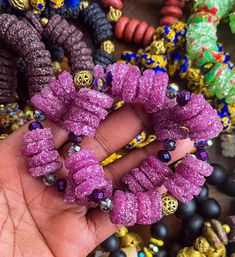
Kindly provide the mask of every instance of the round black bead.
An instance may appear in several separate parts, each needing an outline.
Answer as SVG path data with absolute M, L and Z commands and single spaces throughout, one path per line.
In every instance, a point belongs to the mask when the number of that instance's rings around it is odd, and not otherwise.
M 216 219 L 220 217 L 221 213 L 221 207 L 218 202 L 214 199 L 212 198 L 208 198 L 207 200 L 201 203 L 199 207 L 199 211 L 200 215 L 202 215 L 204 219 Z
M 166 250 L 165 249 L 161 249 L 157 252 L 159 253 L 154 254 L 154 257 L 168 257 L 168 254 Z
M 182 248 L 182 246 L 176 242 L 173 242 L 173 243 L 169 245 L 168 250 L 168 255 L 166 256 L 170 257 L 174 257 L 176 256 L 178 251 Z
M 125 254 L 126 253 L 121 250 L 117 250 L 112 252 L 109 254 L 109 257 L 127 257 L 127 255 Z
M 231 196 L 235 197 L 235 174 L 233 173 L 230 174 L 226 177 L 224 181 L 221 185 L 221 190 L 226 194 L 230 196 Z
M 193 215 L 196 211 L 197 205 L 196 207 L 196 202 L 193 198 L 193 200 L 186 204 L 182 203 L 179 202 L 179 204 L 177 210 L 175 214 L 178 218 L 183 219 L 189 218 L 189 217 Z
M 187 232 L 189 232 L 191 234 L 196 235 L 200 233 L 203 227 L 204 221 L 204 219 L 198 214 L 194 214 L 194 215 L 183 221 L 183 226 Z
M 227 250 L 227 256 L 229 257 L 230 255 L 235 253 L 235 242 L 231 242 L 233 243 L 230 243 L 226 246 Z
M 211 184 L 212 185 L 218 185 L 223 183 L 226 177 L 226 174 L 225 170 L 221 165 L 217 164 L 210 164 L 213 166 L 214 170 L 212 174 L 207 178 L 207 183 Z
M 120 243 L 118 238 L 114 235 L 111 236 L 101 243 L 101 247 L 102 247 L 104 251 L 108 252 L 112 252 L 117 250 L 119 247 Z
M 159 239 L 163 240 L 167 239 L 168 235 L 168 228 L 164 223 L 158 222 L 153 224 L 152 224 L 150 228 L 150 231 L 151 235 Z
M 209 190 L 208 186 L 204 185 L 202 188 L 201 192 L 200 193 L 196 198 L 197 203 L 201 203 L 209 198 L 208 197 Z

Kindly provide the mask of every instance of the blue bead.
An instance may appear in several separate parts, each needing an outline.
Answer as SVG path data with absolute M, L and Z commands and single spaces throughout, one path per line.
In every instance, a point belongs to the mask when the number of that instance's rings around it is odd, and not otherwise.
M 37 122 L 31 122 L 28 127 L 28 128 L 30 131 L 38 129 L 43 129 L 43 125 L 41 123 Z
M 206 161 L 208 158 L 208 154 L 205 150 L 199 149 L 195 152 L 196 157 L 200 160 L 202 161 Z
M 58 181 L 57 179 L 56 185 L 58 193 L 59 192 L 65 192 L 67 185 L 67 180 L 63 179 L 59 179 Z
M 173 140 L 171 140 L 167 139 L 163 141 L 163 148 L 168 151 L 174 151 L 176 148 L 176 142 Z
M 141 251 L 138 252 L 138 257 L 146 257 L 145 253 Z
M 177 99 L 176 100 L 179 106 L 185 106 L 191 99 L 191 95 L 189 91 L 183 90 L 185 91 L 180 92 L 177 96 Z
M 113 76 L 111 71 L 109 71 L 106 76 L 106 82 L 109 87 L 111 87 L 112 86 Z
M 66 7 L 71 8 L 75 8 L 79 6 L 80 2 L 80 0 L 65 0 L 65 3 Z
M 160 161 L 165 162 L 169 162 L 171 160 L 171 156 L 169 152 L 165 150 L 160 150 L 157 155 Z

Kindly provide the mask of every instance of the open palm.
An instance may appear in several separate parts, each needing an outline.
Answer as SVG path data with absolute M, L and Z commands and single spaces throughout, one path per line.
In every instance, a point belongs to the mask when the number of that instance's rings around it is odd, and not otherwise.
M 0 249 L 1 257 L 7 257 L 12 256 L 21 257 L 49 257 L 53 256 L 58 257 L 85 257 L 101 242 L 117 230 L 117 226 L 111 224 L 107 213 L 103 213 L 98 210 L 87 210 L 87 208 L 74 205 L 66 205 L 63 201 L 63 196 L 56 191 L 54 187 L 46 187 L 41 179 L 32 178 L 29 174 L 26 158 L 21 155 L 22 139 L 22 135 L 28 130 L 26 125 L 0 143 Z M 145 128 L 149 125 L 149 118 L 140 106 L 136 105 L 128 105 L 112 113 L 101 125 L 93 139 L 85 138 L 82 143 L 82 147 L 92 147 L 97 157 L 102 160 L 125 145 Z M 159 142 L 155 142 L 140 150 L 133 151 L 121 159 L 105 167 L 105 171 L 108 177 L 112 178 L 114 185 L 118 184 L 122 176 L 133 168 L 137 166 L 150 154 L 156 154 L 161 145 Z M 61 154 L 62 159 L 64 156 L 65 144 L 67 140 L 67 133 L 54 123 L 48 122 L 44 125 L 52 127 L 56 146 Z M 189 140 L 177 141 L 177 149 L 172 154 L 172 162 L 183 157 L 188 152 L 192 149 L 192 144 Z M 61 170 L 59 175 L 64 177 L 66 170 Z

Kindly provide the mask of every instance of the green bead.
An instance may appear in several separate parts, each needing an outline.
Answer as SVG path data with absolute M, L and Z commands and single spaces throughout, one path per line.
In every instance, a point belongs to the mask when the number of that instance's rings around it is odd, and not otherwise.
M 205 74 L 204 79 L 205 83 L 210 83 L 216 79 L 221 73 L 223 69 L 223 64 L 219 63 L 217 63 Z

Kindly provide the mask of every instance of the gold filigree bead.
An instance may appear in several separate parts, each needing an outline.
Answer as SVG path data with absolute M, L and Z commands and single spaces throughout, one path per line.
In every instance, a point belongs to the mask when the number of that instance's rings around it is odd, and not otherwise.
M 32 8 L 34 8 L 33 12 L 35 13 L 33 14 L 39 14 L 43 11 L 45 10 L 46 4 L 46 0 L 30 0 L 30 5 L 31 3 Z
M 162 39 L 158 39 L 160 40 L 153 41 L 150 46 L 150 53 L 153 55 L 161 55 L 165 54 L 166 50 L 164 40 Z
M 44 17 L 40 19 L 40 21 L 41 25 L 45 27 L 45 25 L 46 27 L 49 21 L 46 17 Z
M 93 80 L 93 76 L 91 72 L 87 70 L 83 70 L 78 72 L 77 72 L 74 77 L 74 81 L 78 88 L 85 87 L 90 87 L 91 83 L 92 85 Z
M 79 7 L 80 10 L 84 10 L 85 9 L 89 6 L 89 2 L 87 1 L 81 1 Z
M 210 246 L 210 245 L 206 238 L 202 236 L 201 236 L 197 238 L 194 243 L 194 246 L 196 250 L 202 253 L 206 253 L 209 250 Z
M 30 7 L 29 0 L 9 0 L 9 4 L 16 9 L 23 11 L 28 10 Z
M 122 15 L 122 11 L 118 9 L 113 8 L 115 7 L 110 6 L 109 9 L 109 13 L 108 11 L 107 17 L 108 21 L 112 22 L 116 22 L 120 19 Z
M 53 61 L 52 64 L 53 69 L 56 74 L 62 73 L 61 72 L 62 70 L 60 62 L 56 61 Z
M 101 45 L 101 49 L 105 51 L 109 54 L 113 53 L 115 49 L 115 46 L 113 42 L 109 40 L 106 40 L 102 42 Z
M 170 215 L 174 213 L 175 213 L 178 207 L 178 200 L 171 195 L 167 193 L 167 194 L 162 195 L 162 209 L 163 215 L 168 216 L 166 215 Z

